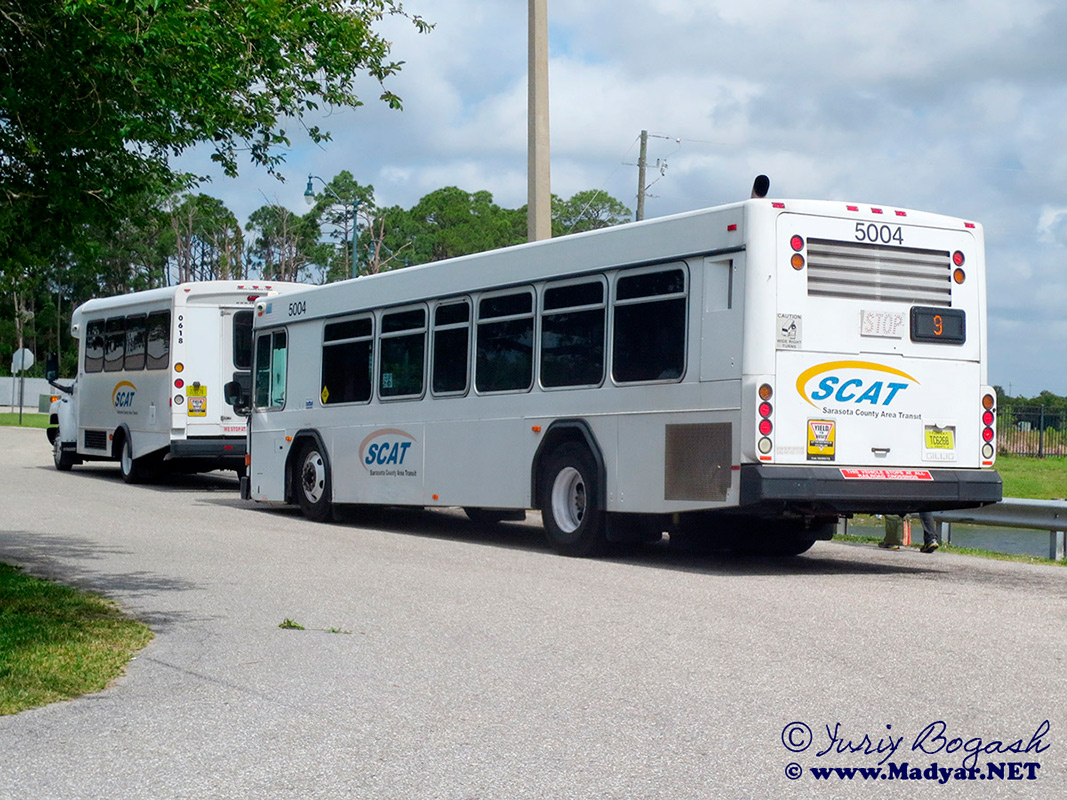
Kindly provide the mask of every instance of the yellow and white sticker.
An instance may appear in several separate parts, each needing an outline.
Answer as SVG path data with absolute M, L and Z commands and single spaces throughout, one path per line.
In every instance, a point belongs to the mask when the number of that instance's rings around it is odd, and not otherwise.
M 836 425 L 834 420 L 812 420 L 808 419 L 807 459 L 813 461 L 833 461 L 835 457 L 835 445 Z
M 188 417 L 205 417 L 207 412 L 207 387 L 198 383 L 186 384 L 187 410 Z

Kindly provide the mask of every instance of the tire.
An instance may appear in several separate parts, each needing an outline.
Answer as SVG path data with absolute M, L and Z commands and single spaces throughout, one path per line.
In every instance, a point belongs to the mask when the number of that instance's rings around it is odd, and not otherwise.
M 328 461 L 320 447 L 312 442 L 303 446 L 296 459 L 293 480 L 293 489 L 300 507 L 306 518 L 320 523 L 332 519 L 332 483 Z
M 74 463 L 74 455 L 67 451 L 63 450 L 61 441 L 57 435 L 53 440 L 53 455 L 55 468 L 60 471 L 70 471 Z
M 120 472 L 123 479 L 127 484 L 137 484 L 143 482 L 147 477 L 143 459 L 134 459 L 132 452 L 132 438 L 128 435 L 124 435 L 122 441 L 119 460 Z
M 562 445 L 547 458 L 541 470 L 539 484 L 542 492 L 541 507 L 545 531 L 550 544 L 559 554 L 580 557 L 590 557 L 603 553 L 607 546 L 605 519 L 602 501 L 599 495 L 597 470 L 593 457 L 584 446 L 571 442 Z

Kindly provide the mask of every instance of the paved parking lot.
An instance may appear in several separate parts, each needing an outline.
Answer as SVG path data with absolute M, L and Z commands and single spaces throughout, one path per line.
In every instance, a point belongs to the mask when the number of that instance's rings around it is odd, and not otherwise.
M 820 542 L 809 553 L 789 561 L 681 554 L 662 544 L 597 562 L 552 555 L 534 523 L 479 529 L 457 512 L 390 511 L 357 515 L 343 524 L 315 525 L 291 511 L 249 506 L 238 499 L 235 480 L 226 474 L 177 478 L 164 485 L 127 487 L 112 465 L 55 472 L 43 432 L 0 427 L 0 559 L 39 574 L 104 592 L 154 627 L 157 637 L 107 692 L 0 719 L 0 798 L 610 798 L 1067 797 L 1067 570 Z M 952 738 L 1021 744 L 1031 752 L 980 754 L 981 778 L 951 774 L 945 785 L 920 777 L 816 777 L 820 768 L 900 764 L 964 768 L 965 749 L 946 753 Z M 1016 780 L 984 775 L 988 762 L 1041 764 Z M 287 617 L 307 627 L 303 632 L 278 628 Z

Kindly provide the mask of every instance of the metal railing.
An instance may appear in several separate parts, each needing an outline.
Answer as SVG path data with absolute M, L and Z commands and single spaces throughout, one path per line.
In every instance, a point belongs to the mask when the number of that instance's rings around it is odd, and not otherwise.
M 1040 530 L 1049 531 L 1049 559 L 1062 561 L 1065 557 L 1065 532 L 1067 528 L 1067 500 L 1036 500 L 1012 498 L 1005 498 L 1000 502 L 979 508 L 959 510 L 935 512 L 934 517 L 941 526 L 941 539 L 946 543 L 951 543 L 951 524 L 956 523 L 966 523 L 978 525 Z

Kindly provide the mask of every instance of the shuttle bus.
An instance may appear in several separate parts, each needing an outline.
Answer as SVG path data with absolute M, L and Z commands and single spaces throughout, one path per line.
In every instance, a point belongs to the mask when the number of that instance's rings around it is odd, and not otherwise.
M 871 204 L 755 198 L 743 202 L 363 277 L 256 302 L 252 397 L 231 396 L 250 412 L 250 468 L 241 492 L 255 501 L 297 504 L 310 519 L 326 520 L 336 504 L 464 507 L 473 518 L 502 520 L 540 509 L 549 543 L 562 554 L 593 555 L 615 540 L 658 539 L 663 533 L 725 547 L 794 555 L 833 535 L 838 518 L 856 513 L 902 513 L 979 506 L 1001 499 L 1001 483 L 996 471 L 996 394 L 986 383 L 986 316 L 983 231 L 975 222 L 912 210 Z
M 71 387 L 55 383 L 55 365 L 49 364 L 50 379 L 61 394 L 52 407 L 48 432 L 57 469 L 69 470 L 73 465 L 92 460 L 117 460 L 126 482 L 138 482 L 164 463 L 194 471 L 222 468 L 245 472 L 246 420 L 224 401 L 223 385 L 233 379 L 251 385 L 253 304 L 260 298 L 304 287 L 300 285 L 230 281 L 191 283 L 88 301 L 73 311 L 71 329 L 79 344 L 77 379 Z

